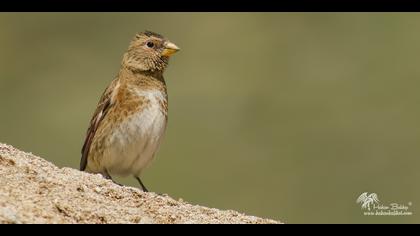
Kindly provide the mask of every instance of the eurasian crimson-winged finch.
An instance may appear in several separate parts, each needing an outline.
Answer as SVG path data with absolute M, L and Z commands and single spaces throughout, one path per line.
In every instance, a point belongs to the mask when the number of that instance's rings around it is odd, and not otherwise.
M 166 86 L 163 73 L 168 64 L 169 57 L 179 50 L 176 45 L 160 35 L 149 31 L 145 31 L 136 35 L 123 57 L 120 70 L 117 76 L 104 91 L 91 120 L 82 150 L 80 170 L 92 173 L 99 173 L 110 180 L 112 175 L 124 176 L 133 175 L 139 182 L 144 192 L 147 190 L 140 178 L 142 172 L 152 160 L 159 146 L 166 129 L 168 110 L 168 99 Z

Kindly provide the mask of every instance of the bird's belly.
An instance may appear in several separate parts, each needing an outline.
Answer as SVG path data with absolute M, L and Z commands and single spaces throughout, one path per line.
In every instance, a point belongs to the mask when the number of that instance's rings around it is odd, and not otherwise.
M 114 133 L 111 137 L 107 155 L 104 155 L 104 166 L 109 174 L 122 176 L 131 175 L 139 176 L 141 172 L 152 160 L 158 148 L 166 128 L 166 118 L 159 105 L 160 104 L 151 104 L 150 106 L 141 112 L 135 113 L 117 127 Z

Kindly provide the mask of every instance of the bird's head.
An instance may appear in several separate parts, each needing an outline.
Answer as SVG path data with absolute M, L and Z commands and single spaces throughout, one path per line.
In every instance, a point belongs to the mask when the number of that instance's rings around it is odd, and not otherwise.
M 169 58 L 175 53 L 180 50 L 176 45 L 165 38 L 161 35 L 150 31 L 146 31 L 137 34 L 131 42 L 127 51 L 124 56 L 123 62 L 123 66 L 125 66 L 132 70 L 139 71 L 148 71 L 152 72 L 159 71 L 164 71 L 164 70 L 168 64 Z

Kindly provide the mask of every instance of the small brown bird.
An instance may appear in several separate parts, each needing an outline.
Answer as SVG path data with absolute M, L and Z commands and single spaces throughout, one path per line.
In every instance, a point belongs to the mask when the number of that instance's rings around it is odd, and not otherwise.
M 166 86 L 163 73 L 168 64 L 169 57 L 179 50 L 177 46 L 162 36 L 156 33 L 146 31 L 136 35 L 131 42 L 127 51 L 124 55 L 118 75 L 104 91 L 92 118 L 86 136 L 82 151 L 80 170 L 92 173 L 100 173 L 106 178 L 112 179 L 111 175 L 127 176 L 132 175 L 137 179 L 144 191 L 148 191 L 140 179 L 140 175 L 152 160 L 159 146 L 166 129 L 168 108 L 168 99 Z

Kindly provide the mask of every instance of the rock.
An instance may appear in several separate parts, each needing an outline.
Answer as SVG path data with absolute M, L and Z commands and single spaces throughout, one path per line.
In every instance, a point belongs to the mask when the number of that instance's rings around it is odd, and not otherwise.
M 218 223 L 281 223 L 277 221 L 245 215 L 231 210 L 226 211 L 188 204 L 183 200 L 177 201 L 166 195 L 161 196 L 154 193 L 145 193 L 136 188 L 117 185 L 99 175 L 95 175 L 68 168 L 59 168 L 41 158 L 31 154 L 23 152 L 11 146 L 0 143 L 0 223 L 147 223 L 185 223 L 189 224 Z

